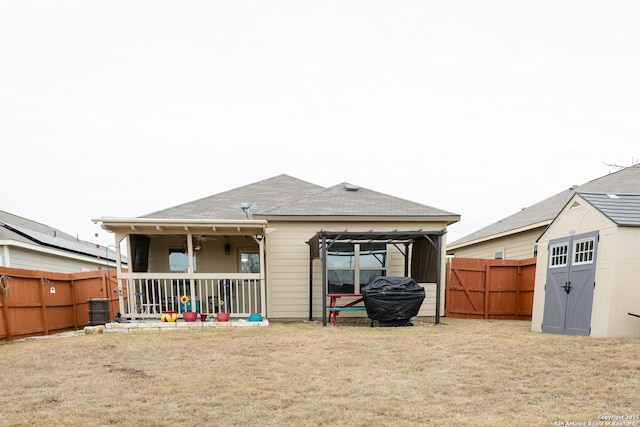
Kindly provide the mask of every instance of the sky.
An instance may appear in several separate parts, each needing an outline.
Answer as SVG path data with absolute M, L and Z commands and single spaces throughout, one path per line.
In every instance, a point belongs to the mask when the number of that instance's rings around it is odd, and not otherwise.
M 639 162 L 640 105 L 640 1 L 381 1 L 377 0 L 269 1 L 138 1 L 36 1 L 0 0 L 0 210 L 43 223 L 83 239 L 109 246 L 115 239 L 90 220 L 103 217 L 135 217 L 285 173 L 325 187 L 347 182 L 461 215 L 461 221 L 448 227 L 450 242 L 566 189 Z

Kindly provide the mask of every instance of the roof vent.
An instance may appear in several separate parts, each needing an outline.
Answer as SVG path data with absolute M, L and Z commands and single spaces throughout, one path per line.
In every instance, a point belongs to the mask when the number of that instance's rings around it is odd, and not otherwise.
M 248 219 L 252 219 L 250 216 L 249 210 L 255 205 L 251 204 L 253 203 L 245 202 L 240 207 L 245 214 L 247 218 Z
M 351 184 L 346 183 L 345 185 L 345 189 L 348 191 L 357 191 L 359 190 L 359 186 Z
M 615 194 L 607 194 L 607 197 L 611 199 L 619 199 L 619 196 Z

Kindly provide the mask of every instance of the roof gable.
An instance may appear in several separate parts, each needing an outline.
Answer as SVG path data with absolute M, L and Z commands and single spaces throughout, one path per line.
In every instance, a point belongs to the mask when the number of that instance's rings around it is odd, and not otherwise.
M 555 218 L 576 192 L 631 193 L 640 193 L 640 165 L 635 165 L 588 182 L 579 186 L 574 186 L 490 225 L 448 244 L 449 249 L 460 247 L 473 242 L 489 240 L 495 236 L 502 235 L 511 231 L 546 226 Z

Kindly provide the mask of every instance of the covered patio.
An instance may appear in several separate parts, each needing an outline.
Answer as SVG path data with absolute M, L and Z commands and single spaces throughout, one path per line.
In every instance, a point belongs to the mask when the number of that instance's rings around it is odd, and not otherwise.
M 185 312 L 195 312 L 212 317 L 217 313 L 229 313 L 232 318 L 244 318 L 256 313 L 266 319 L 266 302 L 264 260 L 264 240 L 268 231 L 266 220 L 187 220 L 147 218 L 103 218 L 93 220 L 115 236 L 119 306 L 122 319 L 159 320 L 163 311 L 175 311 L 180 319 Z M 121 268 L 122 253 L 128 253 L 129 269 Z
M 446 229 L 441 230 L 389 231 L 331 231 L 320 230 L 308 242 L 310 249 L 309 288 L 309 320 L 313 320 L 313 261 L 320 258 L 322 269 L 322 325 L 327 326 L 327 296 L 330 285 L 329 274 L 329 250 L 337 243 L 378 243 L 386 245 L 393 245 L 404 256 L 404 277 L 412 277 L 417 283 L 435 283 L 435 324 L 440 324 L 440 310 L 443 255 L 443 237 L 446 233 Z

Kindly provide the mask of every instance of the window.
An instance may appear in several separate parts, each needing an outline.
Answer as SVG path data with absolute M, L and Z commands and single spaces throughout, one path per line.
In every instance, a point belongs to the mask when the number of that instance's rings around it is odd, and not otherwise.
M 538 253 L 538 244 L 534 244 L 533 249 L 533 257 L 537 257 Z
M 496 251 L 494 254 L 494 258 L 497 259 L 504 259 L 504 251 L 500 250 L 502 251 Z
M 241 264 L 240 265 L 240 273 L 260 273 L 260 262 L 259 253 L 255 252 L 241 252 L 240 257 Z
M 188 254 L 184 253 L 182 249 L 169 249 L 169 272 L 187 272 L 189 263 L 188 258 Z M 194 255 L 193 260 L 194 271 L 196 271 L 196 258 Z
M 589 264 L 593 262 L 594 252 L 595 238 L 588 238 L 590 239 L 579 240 L 574 242 L 574 255 L 573 264 L 577 265 L 584 264 Z
M 385 243 L 368 243 L 364 244 L 342 243 L 335 243 L 329 247 L 327 258 L 328 280 L 328 293 L 342 293 L 346 294 L 355 293 L 361 293 L 361 289 L 377 277 L 386 276 L 387 251 Z
M 555 245 L 550 246 L 550 265 L 549 263 L 550 268 L 567 266 L 568 256 L 568 244 L 566 243 Z

